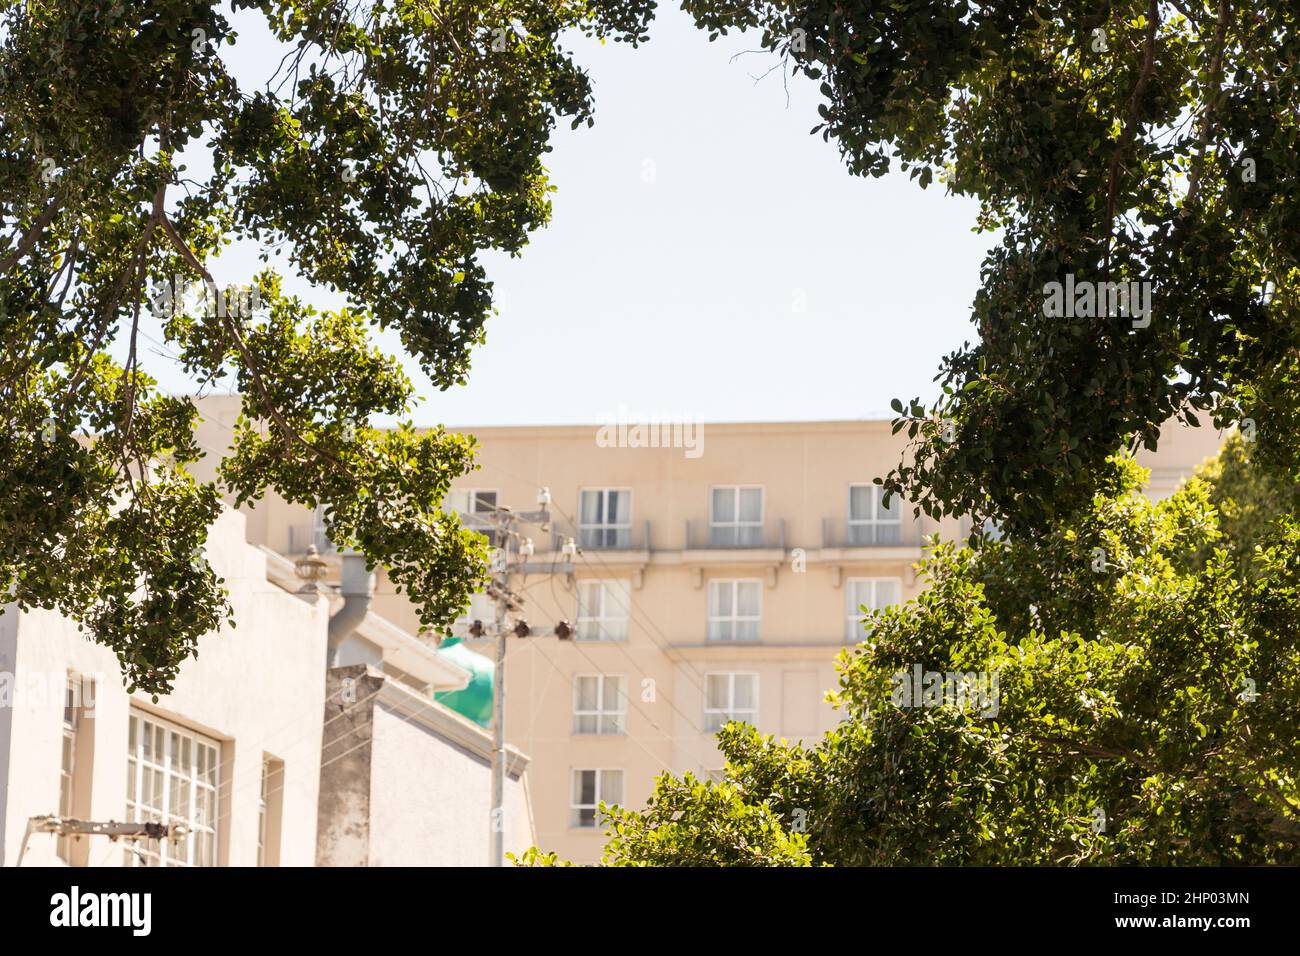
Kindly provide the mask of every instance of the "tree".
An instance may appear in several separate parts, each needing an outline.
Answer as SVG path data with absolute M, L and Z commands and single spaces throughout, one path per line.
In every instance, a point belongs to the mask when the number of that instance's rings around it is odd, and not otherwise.
M 1137 0 L 1007 3 L 994 0 L 813 0 L 797 4 L 752 0 L 685 0 L 684 5 L 713 37 L 737 28 L 759 31 L 763 48 L 784 57 L 793 71 L 821 83 L 820 134 L 837 143 L 851 173 L 884 176 L 893 160 L 924 188 L 937 178 L 952 193 L 980 201 L 979 229 L 1002 231 L 984 265 L 971 316 L 980 338 L 942 359 L 942 395 L 932 407 L 896 400 L 896 430 L 906 428 L 913 445 L 884 486 L 932 515 L 946 513 L 998 518 L 1009 531 L 1043 527 L 1061 513 L 1088 507 L 1112 453 L 1128 443 L 1155 447 L 1160 426 L 1174 414 L 1195 425 L 1198 411 L 1258 431 L 1258 455 L 1272 459 L 1289 479 L 1300 477 L 1300 349 L 1296 281 L 1300 252 L 1300 10 L 1288 0 Z
M 516 254 L 550 213 L 543 155 L 556 120 L 593 121 L 589 79 L 559 43 L 568 28 L 635 43 L 643 39 L 652 0 L 500 0 L 493 2 L 402 0 L 357 5 L 334 0 L 234 0 L 233 9 L 259 16 L 288 53 L 258 88 L 240 86 L 222 53 L 240 40 L 218 4 L 180 0 L 0 0 L 0 585 L 19 608 L 57 608 L 117 653 L 131 687 L 163 694 L 198 638 L 230 615 L 221 586 L 200 552 L 223 489 L 245 504 L 273 489 L 290 502 L 324 507 L 329 536 L 385 566 L 431 628 L 457 615 L 485 564 L 483 542 L 438 508 L 450 481 L 472 466 L 472 441 L 446 432 L 371 428 L 372 415 L 407 416 L 414 389 L 395 361 L 368 343 L 368 328 L 392 329 L 440 389 L 465 380 L 471 347 L 482 341 L 493 290 L 478 257 L 489 248 Z M 196 481 L 186 468 L 204 454 L 194 439 L 196 411 L 187 399 L 160 394 L 148 373 L 139 319 L 151 307 L 165 317 L 166 348 L 204 386 L 228 378 L 244 398 L 218 484 Z M 208 263 L 227 244 L 240 238 L 283 251 L 302 278 L 340 294 L 347 306 L 321 314 L 284 290 L 270 268 L 233 289 L 217 290 Z M 109 357 L 115 337 L 128 343 L 124 363 Z
M 841 655 L 839 688 L 832 696 L 845 720 L 813 746 L 791 746 L 734 722 L 718 734 L 727 769 L 722 784 L 660 778 L 647 811 L 613 811 L 605 862 L 619 866 L 732 861 L 765 856 L 772 862 L 827 864 L 1251 864 L 1300 862 L 1300 580 L 1300 524 L 1289 514 L 1251 532 L 1260 547 L 1245 574 L 1228 548 L 1201 549 L 1223 543 L 1210 485 L 1196 477 L 1159 504 L 1136 494 L 1144 475 L 1131 459 L 1115 456 L 1087 513 L 1056 522 L 1040 537 L 977 541 L 975 549 L 940 543 L 920 566 L 929 587 L 906 604 L 867 615 L 864 643 Z M 751 819 L 779 825 L 745 829 L 737 823 Z
M 1215 507 L 1224 536 L 1222 543 L 1243 574 L 1253 573 L 1256 548 L 1275 542 L 1281 522 L 1289 515 L 1300 515 L 1300 484 L 1259 466 L 1251 453 L 1253 445 L 1248 435 L 1237 434 L 1229 437 L 1219 454 L 1198 469 L 1197 473 L 1210 486 L 1210 502 Z M 1204 549 L 1199 559 L 1208 561 L 1211 549 Z

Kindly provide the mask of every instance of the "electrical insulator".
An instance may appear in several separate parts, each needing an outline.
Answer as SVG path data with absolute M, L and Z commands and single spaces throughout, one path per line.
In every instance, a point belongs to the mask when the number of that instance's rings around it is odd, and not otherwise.
M 521 619 L 516 624 L 514 628 L 514 632 L 516 636 L 522 638 L 530 636 L 531 632 L 531 629 L 527 622 Z
M 555 635 L 561 640 L 567 640 L 572 639 L 573 634 L 573 630 L 570 624 L 567 620 L 561 620 L 554 628 Z
M 481 638 L 484 634 L 484 628 L 482 622 L 479 620 L 474 620 L 468 629 L 468 633 L 475 638 Z

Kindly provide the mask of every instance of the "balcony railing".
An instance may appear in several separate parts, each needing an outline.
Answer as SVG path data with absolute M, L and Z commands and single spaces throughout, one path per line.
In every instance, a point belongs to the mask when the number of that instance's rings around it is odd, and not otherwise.
M 573 537 L 577 542 L 579 548 L 585 551 L 648 551 L 652 549 L 651 522 L 647 521 L 625 525 L 580 525 L 576 528 L 567 523 L 558 523 L 552 526 L 551 543 L 552 550 L 558 550 L 566 537 Z
M 709 522 L 687 520 L 685 527 L 686 550 L 741 549 L 785 549 L 785 523 L 783 518 L 761 524 L 733 523 L 721 524 Z
M 871 522 L 829 518 L 823 519 L 822 532 L 822 548 L 904 547 L 919 547 L 922 541 L 923 532 L 920 520 L 910 517 L 902 517 L 898 522 L 877 521 Z

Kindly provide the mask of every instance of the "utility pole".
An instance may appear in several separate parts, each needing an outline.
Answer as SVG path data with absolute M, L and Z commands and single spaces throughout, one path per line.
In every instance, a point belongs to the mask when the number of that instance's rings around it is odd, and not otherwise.
M 477 638 L 494 637 L 497 643 L 494 682 L 494 743 L 491 790 L 489 866 L 504 866 L 504 835 L 505 825 L 504 784 L 506 772 L 505 702 L 505 669 L 508 637 L 512 634 L 523 639 L 533 633 L 527 621 L 519 616 L 526 601 L 511 588 L 511 575 L 515 572 L 526 574 L 531 570 L 555 570 L 528 565 L 528 560 L 534 553 L 533 541 L 519 532 L 522 524 L 537 524 L 542 532 L 548 532 L 551 518 L 548 508 L 550 501 L 549 489 L 541 488 L 537 497 L 538 511 L 517 513 L 506 507 L 461 516 L 465 526 L 493 531 L 495 549 L 491 566 L 492 580 L 485 592 L 494 600 L 494 619 L 490 633 L 481 621 L 474 620 L 470 628 L 470 636 Z M 570 538 L 565 541 L 562 553 L 566 561 L 564 572 L 571 573 L 577 544 Z M 555 627 L 556 637 L 568 640 L 572 631 L 566 620 Z M 508 620 L 513 614 L 517 619 L 512 626 Z

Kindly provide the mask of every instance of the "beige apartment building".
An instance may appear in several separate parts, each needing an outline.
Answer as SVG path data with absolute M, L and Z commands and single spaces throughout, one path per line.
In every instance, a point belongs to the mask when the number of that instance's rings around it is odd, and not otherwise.
M 595 814 L 598 801 L 641 806 L 661 772 L 718 774 L 724 764 L 714 742 L 714 731 L 734 717 L 787 740 L 814 741 L 840 719 L 823 697 L 836 684 L 835 657 L 861 634 L 858 606 L 879 607 L 912 597 L 919 587 L 914 568 L 928 534 L 953 539 L 970 531 L 963 521 L 914 519 L 908 506 L 884 508 L 873 480 L 898 463 L 906 442 L 884 420 L 693 425 L 657 430 L 653 448 L 647 430 L 605 431 L 599 426 L 462 427 L 480 442 L 479 469 L 455 484 L 451 505 L 464 512 L 536 510 L 539 489 L 549 489 L 551 526 L 530 529 L 534 553 L 510 584 L 527 599 L 522 614 L 533 634 L 509 640 L 506 667 L 506 735 L 509 743 L 530 755 L 529 785 L 537 845 L 580 863 L 598 861 L 604 839 Z M 1153 475 L 1148 494 L 1161 498 L 1217 447 L 1221 437 L 1211 430 L 1169 427 L 1158 454 L 1140 456 Z M 294 558 L 312 544 L 328 549 L 321 526 L 307 510 L 272 501 L 249 524 L 269 547 Z M 374 610 L 407 631 L 419 629 L 414 612 L 380 574 Z M 453 633 L 490 658 L 496 642 L 469 638 L 470 621 L 493 622 L 492 603 L 479 594 Z M 553 630 L 563 620 L 574 627 L 573 639 L 558 639 Z M 560 552 L 570 536 L 580 547 L 571 563 Z

